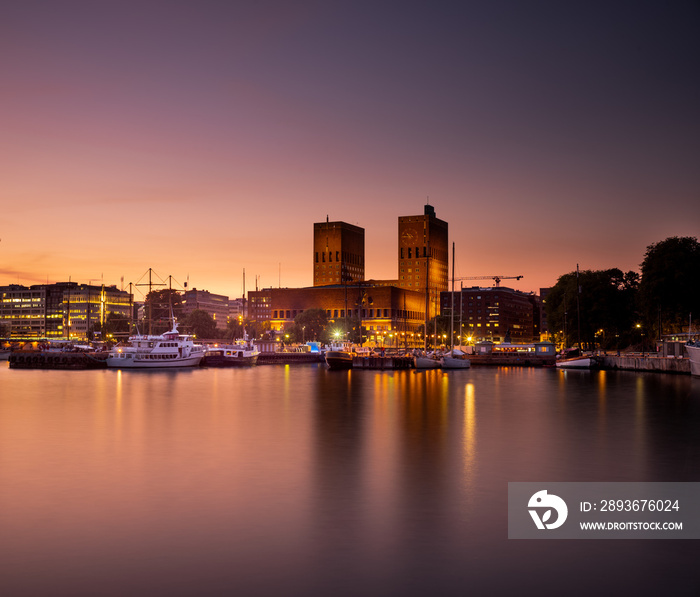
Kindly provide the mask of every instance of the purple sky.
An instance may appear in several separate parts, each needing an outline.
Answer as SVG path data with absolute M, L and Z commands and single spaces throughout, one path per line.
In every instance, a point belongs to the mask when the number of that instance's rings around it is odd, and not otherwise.
M 75 281 L 136 282 L 150 266 L 160 275 L 219 293 L 240 297 L 244 267 L 249 290 L 258 275 L 262 286 L 311 286 L 313 223 L 329 217 L 366 228 L 366 277 L 396 278 L 398 216 L 421 214 L 427 198 L 450 227 L 450 240 L 456 243 L 456 276 L 524 275 L 513 287 L 527 291 L 554 284 L 558 276 L 576 269 L 639 269 L 646 246 L 670 236 L 700 234 L 700 3 L 691 1 L 651 2 L 242 2 L 228 1 L 60 2 L 23 0 L 0 8 L 0 284 Z

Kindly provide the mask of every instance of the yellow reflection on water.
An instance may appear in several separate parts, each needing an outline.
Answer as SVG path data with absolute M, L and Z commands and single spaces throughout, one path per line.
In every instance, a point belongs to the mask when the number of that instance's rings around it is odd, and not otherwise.
M 115 387 L 115 415 L 117 418 L 117 422 L 121 422 L 123 403 L 123 373 L 121 369 L 117 369 L 116 373 L 117 377 Z
M 291 371 L 290 364 L 283 364 L 283 401 L 285 406 L 289 406 L 289 401 L 291 385 Z
M 601 432 L 605 425 L 607 412 L 607 382 L 606 371 L 602 370 L 598 372 L 597 383 L 598 381 L 598 413 L 599 425 Z
M 447 428 L 449 409 L 449 375 L 443 374 L 441 378 L 441 424 L 442 424 L 441 428 L 446 432 Z
M 475 396 L 475 386 L 471 383 L 467 383 L 465 387 L 463 434 L 463 453 L 465 480 L 468 484 L 475 476 L 476 468 L 476 419 Z

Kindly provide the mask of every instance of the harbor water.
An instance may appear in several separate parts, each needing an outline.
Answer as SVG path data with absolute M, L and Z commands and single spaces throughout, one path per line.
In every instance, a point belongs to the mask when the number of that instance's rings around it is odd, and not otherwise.
M 454 371 L 328 371 L 323 364 L 261 366 L 245 369 L 186 369 L 167 371 L 73 370 L 10 370 L 4 362 L 0 366 L 0 594 L 6 597 L 45 596 L 238 595 L 242 596 L 333 595 L 540 595 L 697 594 L 700 587 L 699 540 L 508 540 L 508 483 L 522 481 L 700 481 L 700 378 L 615 371 L 563 371 L 529 368 L 478 368 Z

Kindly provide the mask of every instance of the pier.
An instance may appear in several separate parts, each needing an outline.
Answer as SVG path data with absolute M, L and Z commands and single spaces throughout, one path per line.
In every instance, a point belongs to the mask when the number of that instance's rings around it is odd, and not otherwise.
M 618 356 L 604 355 L 595 356 L 599 363 L 600 368 L 604 370 L 627 370 L 631 371 L 664 373 L 681 374 L 690 375 L 690 362 L 688 358 L 673 356 L 662 356 L 652 355 L 631 354 Z
M 524 353 L 512 354 L 495 354 L 471 354 L 467 356 L 472 365 L 482 366 L 505 366 L 528 367 L 554 367 L 556 360 L 554 355 L 548 356 Z
M 258 358 L 257 365 L 276 364 L 295 364 L 314 363 L 325 362 L 322 354 L 317 352 L 261 352 Z
M 77 370 L 106 368 L 106 359 L 109 353 L 105 352 L 91 354 L 82 352 L 22 351 L 15 351 L 9 357 L 9 367 L 19 369 L 54 369 Z
M 353 369 L 368 369 L 383 370 L 406 369 L 413 368 L 413 357 L 409 356 L 355 356 L 353 359 Z

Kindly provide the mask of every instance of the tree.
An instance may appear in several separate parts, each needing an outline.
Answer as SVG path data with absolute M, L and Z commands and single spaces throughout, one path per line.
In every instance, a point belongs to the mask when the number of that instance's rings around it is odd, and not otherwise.
M 226 338 L 233 339 L 239 338 L 243 338 L 244 333 L 244 329 L 242 317 L 241 316 L 240 321 L 234 318 L 229 320 L 227 324 L 226 334 Z
M 178 321 L 182 312 L 182 294 L 176 290 L 166 289 L 150 291 L 146 296 L 145 301 L 145 318 L 151 320 L 151 327 L 152 333 L 161 333 L 169 330 L 172 322 L 172 315 Z
M 312 308 L 299 313 L 294 320 L 294 324 L 290 329 L 294 331 L 289 334 L 292 339 L 291 333 L 294 333 L 297 342 L 302 341 L 327 341 L 327 336 L 328 318 L 325 310 L 320 308 Z
M 120 333 L 130 333 L 130 321 L 128 317 L 119 313 L 111 312 L 107 314 L 103 327 L 102 325 L 103 339 L 109 336 L 109 334 Z
M 428 339 L 428 346 L 438 347 L 444 344 L 450 345 L 450 317 L 442 315 L 437 315 L 429 320 L 427 329 Z M 422 336 L 425 332 L 425 324 L 422 324 L 417 331 Z M 447 339 L 443 338 L 445 335 Z
M 355 316 L 348 316 L 336 320 L 334 328 L 327 327 L 325 332 L 321 339 L 323 342 L 327 343 L 340 341 L 341 342 L 345 341 L 356 344 L 360 344 L 362 336 L 366 333 L 366 328 L 362 327 L 360 319 Z
M 245 326 L 246 332 L 249 338 L 254 339 L 259 339 L 263 337 L 266 333 L 270 332 L 271 328 L 271 324 L 269 320 L 263 321 L 261 322 L 250 319 L 247 319 Z
M 580 330 L 580 340 L 584 347 L 593 348 L 597 346 L 611 348 L 630 341 L 634 322 L 636 317 L 636 303 L 639 275 L 632 271 L 625 273 L 616 268 L 606 270 L 572 272 L 561 276 L 548 295 L 545 304 L 549 327 L 554 331 L 555 337 L 566 346 L 572 346 L 578 343 Z
M 645 326 L 650 334 L 681 332 L 687 327 L 690 314 L 700 319 L 700 245 L 696 237 L 671 237 L 662 241 L 648 246 L 641 266 L 642 276 L 640 287 L 640 304 Z
M 196 337 L 202 339 L 210 338 L 215 338 L 217 333 L 215 321 L 211 315 L 205 311 L 200 309 L 194 309 L 185 319 L 184 325 L 188 327 Z

